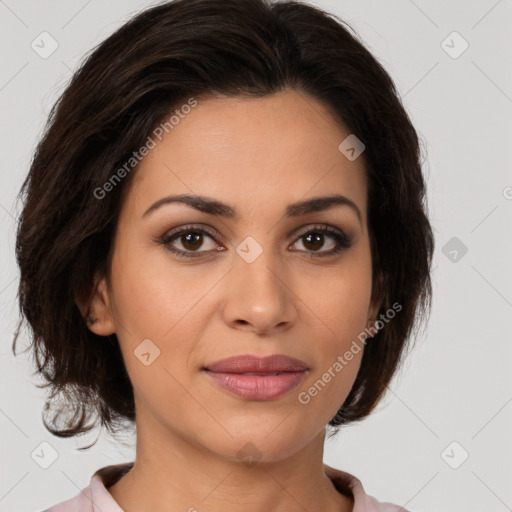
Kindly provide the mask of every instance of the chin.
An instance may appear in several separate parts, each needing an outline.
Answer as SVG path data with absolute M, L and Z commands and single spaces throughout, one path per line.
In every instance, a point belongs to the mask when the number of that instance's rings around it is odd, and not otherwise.
M 275 462 L 289 458 L 298 452 L 316 436 L 319 432 L 309 432 L 300 427 L 300 423 L 295 423 L 295 428 L 290 429 L 290 424 L 282 420 L 286 417 L 285 413 L 276 421 L 272 423 L 272 429 L 265 426 L 258 425 L 253 418 L 251 423 L 242 429 L 226 428 L 233 437 L 228 436 L 224 430 L 221 436 L 215 435 L 215 438 L 210 437 L 203 441 L 207 448 L 229 461 L 242 462 L 249 466 L 253 465 L 257 462 Z

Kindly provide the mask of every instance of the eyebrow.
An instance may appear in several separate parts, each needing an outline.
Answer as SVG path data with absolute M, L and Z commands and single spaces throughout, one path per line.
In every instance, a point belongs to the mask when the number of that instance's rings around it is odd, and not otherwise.
M 201 212 L 232 219 L 237 217 L 236 209 L 213 198 L 197 195 L 180 194 L 182 195 L 171 195 L 160 199 L 154 203 L 146 210 L 142 216 L 143 218 L 164 205 L 175 203 L 183 203 Z M 317 197 L 297 202 L 287 206 L 285 217 L 292 218 L 311 213 L 324 211 L 337 206 L 346 206 L 352 209 L 356 214 L 361 224 L 362 222 L 362 215 L 360 210 L 356 204 L 348 198 L 339 194 Z

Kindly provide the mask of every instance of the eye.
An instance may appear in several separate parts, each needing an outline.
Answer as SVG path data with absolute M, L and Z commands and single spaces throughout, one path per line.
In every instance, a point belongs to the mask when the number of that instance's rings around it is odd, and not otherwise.
M 351 246 L 351 241 L 342 231 L 330 226 L 315 226 L 303 232 L 299 235 L 297 240 L 291 247 L 297 244 L 302 245 L 303 249 L 299 248 L 298 250 L 310 253 L 310 257 L 324 257 L 334 255 Z M 325 247 L 327 243 L 327 250 L 320 250 Z M 297 249 L 292 250 L 297 251 Z
M 216 251 L 224 251 L 225 249 L 222 245 L 218 245 L 215 240 L 216 235 L 204 227 L 190 226 L 184 226 L 167 233 L 158 240 L 166 249 L 180 258 L 191 258 L 200 257 L 209 252 Z M 326 257 L 334 255 L 351 246 L 351 241 L 340 229 L 329 226 L 322 225 L 310 227 L 299 234 L 295 242 L 290 246 L 293 252 L 303 252 L 312 257 Z
M 210 252 L 213 250 L 223 250 L 222 246 L 217 246 L 217 249 L 213 249 L 216 245 L 214 241 L 215 235 L 204 228 L 200 228 L 192 226 L 186 226 L 166 234 L 161 238 L 160 242 L 164 245 L 166 249 L 180 257 L 188 258 L 199 257 L 205 252 Z M 209 244 L 205 242 L 210 241 Z

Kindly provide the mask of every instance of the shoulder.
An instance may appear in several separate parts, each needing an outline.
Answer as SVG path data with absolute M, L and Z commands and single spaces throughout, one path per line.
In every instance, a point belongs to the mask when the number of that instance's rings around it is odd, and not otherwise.
M 61 502 L 45 510 L 44 512 L 90 512 L 92 509 L 92 500 L 91 489 L 90 485 L 80 491 L 77 495 L 67 500 Z
M 61 502 L 45 510 L 44 512 L 94 512 L 98 511 L 105 512 L 123 512 L 108 491 L 107 488 L 118 480 L 132 467 L 133 463 L 125 463 L 103 467 L 96 471 L 92 476 L 89 485 L 81 490 L 73 497 L 67 500 Z
M 352 495 L 354 499 L 354 505 L 353 512 L 409 512 L 401 506 L 387 502 L 383 502 L 379 501 L 374 497 L 366 493 L 360 480 L 355 476 L 343 471 L 331 467 L 324 464 L 324 469 L 325 473 L 332 481 L 338 490 L 345 494 Z

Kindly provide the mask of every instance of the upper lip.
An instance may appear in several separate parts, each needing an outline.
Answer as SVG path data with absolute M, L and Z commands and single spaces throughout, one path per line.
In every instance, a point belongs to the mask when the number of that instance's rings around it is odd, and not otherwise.
M 204 369 L 218 373 L 264 373 L 287 372 L 296 372 L 308 370 L 308 366 L 304 361 L 281 354 L 276 354 L 265 357 L 261 357 L 250 355 L 243 355 L 230 357 L 207 365 Z

